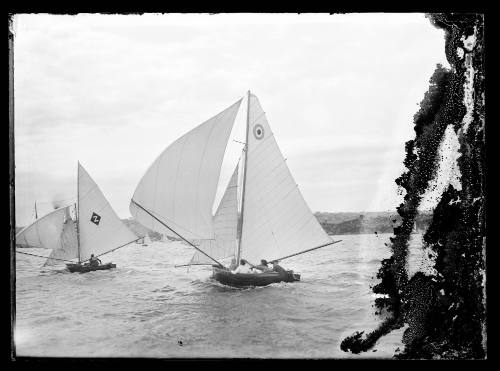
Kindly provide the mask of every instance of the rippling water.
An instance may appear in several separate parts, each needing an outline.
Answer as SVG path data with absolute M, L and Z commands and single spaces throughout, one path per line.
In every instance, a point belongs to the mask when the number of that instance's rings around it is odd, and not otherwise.
M 103 263 L 111 261 L 117 264 L 116 269 L 79 274 L 64 272 L 62 266 L 50 269 L 42 267 L 43 259 L 17 254 L 15 350 L 19 356 L 138 357 L 227 357 L 299 358 L 391 357 L 401 344 L 401 331 L 396 331 L 381 339 L 372 351 L 357 356 L 340 350 L 340 343 L 344 337 L 358 330 L 370 331 L 381 321 L 374 315 L 372 286 L 378 282 L 375 276 L 382 259 L 391 255 L 386 245 L 391 234 L 334 236 L 344 242 L 283 261 L 281 265 L 301 274 L 301 282 L 274 284 L 263 288 L 236 289 L 223 286 L 210 279 L 211 267 L 174 268 L 174 264 L 186 264 L 193 252 L 192 248 L 176 242 L 154 242 L 147 246 L 133 244 L 102 257 Z

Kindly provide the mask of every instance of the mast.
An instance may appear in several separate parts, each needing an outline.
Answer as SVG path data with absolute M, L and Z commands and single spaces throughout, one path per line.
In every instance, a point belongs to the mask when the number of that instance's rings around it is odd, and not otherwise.
M 247 96 L 248 96 L 247 103 L 247 110 L 246 131 L 244 164 L 244 169 L 242 189 L 242 200 L 240 220 L 240 224 L 239 239 L 237 251 L 237 259 L 236 261 L 239 266 L 241 254 L 241 246 L 243 226 L 244 204 L 245 199 L 246 181 L 247 165 L 248 161 L 247 161 L 249 149 L 248 146 L 249 124 L 249 118 L 250 96 L 250 92 L 248 89 Z
M 34 205 L 35 211 L 35 219 L 39 218 L 37 216 L 36 200 Z
M 76 227 L 77 233 L 77 237 L 78 257 L 78 263 L 82 262 L 81 261 L 80 254 L 80 243 L 79 222 L 80 218 L 79 215 L 79 211 L 77 205 L 79 206 L 79 187 L 80 169 L 80 165 L 79 167 L 78 165 L 77 176 L 77 201 L 75 204 Z M 78 164 L 79 165 L 79 161 Z

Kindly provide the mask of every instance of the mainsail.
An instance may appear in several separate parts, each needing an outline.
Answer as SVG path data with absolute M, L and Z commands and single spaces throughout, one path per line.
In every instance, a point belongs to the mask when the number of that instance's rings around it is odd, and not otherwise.
M 242 217 L 242 231 L 240 247 L 240 257 L 254 263 L 266 258 L 269 261 L 302 251 L 308 248 L 330 243 L 331 239 L 326 233 L 316 219 L 305 201 L 284 159 L 272 133 L 265 115 L 256 96 L 249 93 L 247 149 L 244 191 L 244 207 Z
M 234 171 L 215 214 L 213 218 L 215 239 L 211 240 L 203 240 L 199 241 L 199 248 L 210 256 L 216 259 L 221 259 L 234 256 L 236 249 L 238 214 L 238 200 L 237 196 L 238 174 L 239 162 Z M 196 250 L 189 264 L 189 265 L 204 264 L 213 264 L 213 260 Z
M 212 210 L 217 188 L 222 162 L 227 144 L 241 100 L 240 100 L 214 117 L 196 127 L 178 139 L 165 149 L 149 168 L 139 183 L 134 193 L 130 206 L 130 212 L 139 223 L 150 229 L 169 236 L 178 237 L 176 233 L 189 240 L 208 239 L 215 239 Z M 165 223 L 169 228 L 159 222 L 155 217 Z
M 62 233 L 68 219 L 70 205 L 55 210 L 36 220 L 16 234 L 16 246 L 20 247 L 53 249 L 54 250 L 63 248 Z
M 80 254 L 80 260 L 84 261 L 89 259 L 91 254 L 98 256 L 134 241 L 138 238 L 120 219 L 104 196 L 102 192 L 79 162 L 78 167 L 78 219 Z

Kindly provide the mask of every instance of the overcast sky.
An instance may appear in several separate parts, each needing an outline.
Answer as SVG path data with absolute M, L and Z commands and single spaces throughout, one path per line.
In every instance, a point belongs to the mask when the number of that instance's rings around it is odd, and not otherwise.
M 429 79 L 438 63 L 448 66 L 444 52 L 444 32 L 433 27 L 423 14 L 380 14 L 335 15 L 313 14 L 126 15 L 17 15 L 14 20 L 16 213 L 17 225 L 24 225 L 32 220 L 34 201 L 39 202 L 39 213 L 49 212 L 51 200 L 75 201 L 76 195 L 77 160 L 81 162 L 121 217 L 129 217 L 129 202 L 139 180 L 156 157 L 178 137 L 228 107 L 251 90 L 260 100 L 277 141 L 306 200 L 313 211 L 364 211 L 393 210 L 401 202 L 394 180 L 403 172 L 404 142 L 414 137 L 412 119 L 427 88 Z M 230 140 L 220 183 L 226 185 L 242 145 Z M 244 140 L 245 108 L 242 104 L 231 139 Z

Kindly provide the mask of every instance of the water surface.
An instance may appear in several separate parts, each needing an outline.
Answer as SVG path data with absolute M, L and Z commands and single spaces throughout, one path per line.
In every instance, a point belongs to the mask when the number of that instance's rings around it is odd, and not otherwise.
M 211 280 L 211 267 L 174 268 L 174 265 L 188 263 L 194 249 L 176 242 L 154 242 L 145 247 L 135 243 L 102 257 L 103 264 L 109 261 L 118 264 L 116 269 L 79 274 L 63 271 L 64 266 L 51 268 L 42 267 L 43 259 L 17 254 L 16 309 L 16 348 L 18 356 L 101 357 L 219 357 L 298 358 L 391 357 L 401 344 L 401 331 L 396 331 L 381 339 L 372 351 L 359 355 L 342 352 L 339 346 L 343 338 L 355 331 L 374 329 L 382 320 L 374 315 L 372 285 L 379 283 L 375 276 L 382 258 L 390 256 L 388 246 L 390 234 L 333 236 L 343 242 L 282 261 L 281 266 L 301 274 L 301 282 L 272 284 L 266 287 L 246 289 L 229 288 Z M 33 254 L 48 251 L 29 249 Z

